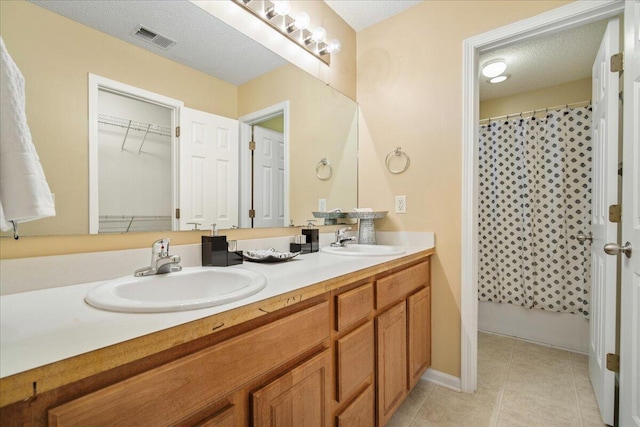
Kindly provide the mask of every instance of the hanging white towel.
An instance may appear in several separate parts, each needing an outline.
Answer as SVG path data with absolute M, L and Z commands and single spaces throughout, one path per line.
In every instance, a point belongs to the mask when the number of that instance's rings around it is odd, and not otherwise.
M 27 124 L 25 106 L 24 78 L 17 66 L 6 50 L 4 42 L 0 36 L 0 174 L 0 228 L 5 232 L 13 227 L 10 221 L 19 223 L 56 215 L 53 198 L 48 185 Z

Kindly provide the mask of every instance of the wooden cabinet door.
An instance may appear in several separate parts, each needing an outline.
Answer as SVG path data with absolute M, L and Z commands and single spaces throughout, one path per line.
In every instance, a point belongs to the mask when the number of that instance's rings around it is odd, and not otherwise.
M 337 427 L 371 427 L 375 425 L 374 396 L 374 390 L 372 385 L 369 385 L 365 390 L 336 417 L 337 421 Z
M 408 338 L 408 373 L 409 391 L 413 388 L 419 380 L 422 375 L 431 364 L 431 320 L 430 287 L 427 287 L 410 296 L 407 300 Z
M 406 303 L 403 301 L 376 317 L 377 353 L 378 358 L 377 377 L 377 385 L 378 389 L 377 400 L 378 425 L 385 425 L 407 394 L 406 323 Z
M 225 408 L 217 413 L 194 425 L 194 427 L 235 427 L 235 407 L 232 405 L 230 405 Z
M 291 370 L 262 388 L 252 393 L 253 405 L 253 426 L 258 427 L 324 427 L 329 425 L 329 407 L 328 409 L 331 363 L 331 355 L 330 350 L 326 350 Z

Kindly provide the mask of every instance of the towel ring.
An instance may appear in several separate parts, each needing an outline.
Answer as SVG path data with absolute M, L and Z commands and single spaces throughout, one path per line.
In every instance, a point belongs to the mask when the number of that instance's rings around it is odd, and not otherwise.
M 410 162 L 410 158 L 405 152 L 401 150 L 401 147 L 397 147 L 386 156 L 385 164 L 388 171 L 394 174 L 399 174 L 405 172 L 409 168 Z M 405 162 L 404 166 L 400 169 L 395 170 L 391 169 L 390 164 L 392 156 L 405 156 Z
M 333 170 L 332 166 L 326 158 L 322 158 L 319 162 L 316 167 L 316 175 L 318 179 L 325 181 L 331 179 L 331 178 L 333 174 Z M 321 176 L 320 171 L 324 166 L 328 167 L 328 173 L 325 177 Z

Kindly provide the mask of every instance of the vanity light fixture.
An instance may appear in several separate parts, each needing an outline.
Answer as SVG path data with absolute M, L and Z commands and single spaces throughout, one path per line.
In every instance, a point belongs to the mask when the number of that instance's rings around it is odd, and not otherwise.
M 330 65 L 331 54 L 341 51 L 341 45 L 340 41 L 336 39 L 326 42 L 327 33 L 325 29 L 321 27 L 317 27 L 313 31 L 309 31 L 310 18 L 308 14 L 303 12 L 298 13 L 293 17 L 289 15 L 290 9 L 290 5 L 289 1 L 283 0 L 234 0 L 234 2 L 275 29 L 295 43 L 328 65 Z
M 286 29 L 288 33 L 292 33 L 298 30 L 306 30 L 310 23 L 310 18 L 308 14 L 304 12 L 301 12 L 296 14 L 293 20 L 287 25 Z
M 505 60 L 501 59 L 496 59 L 490 61 L 483 65 L 482 69 L 482 73 L 485 77 L 490 78 L 494 78 L 503 74 L 507 67 Z

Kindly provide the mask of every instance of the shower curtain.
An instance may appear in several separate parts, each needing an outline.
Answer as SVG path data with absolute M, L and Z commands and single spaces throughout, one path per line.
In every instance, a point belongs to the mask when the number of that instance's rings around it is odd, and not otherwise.
M 569 108 L 543 113 L 541 117 L 507 119 L 480 126 L 479 139 L 479 277 L 478 296 L 480 300 L 514 304 L 537 309 L 578 314 L 589 317 L 590 248 L 588 243 L 580 244 L 574 237 L 581 231 L 588 235 L 591 228 L 591 107 Z

